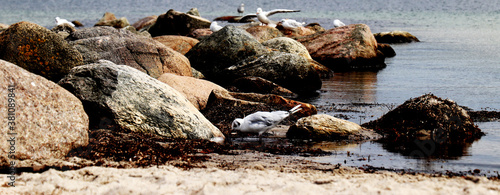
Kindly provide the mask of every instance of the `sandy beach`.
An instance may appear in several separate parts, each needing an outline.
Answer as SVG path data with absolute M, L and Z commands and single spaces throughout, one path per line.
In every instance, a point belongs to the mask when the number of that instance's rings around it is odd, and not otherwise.
M 197 164 L 195 168 L 183 169 L 173 166 L 183 162 L 172 161 L 165 165 L 140 168 L 127 168 L 101 167 L 91 166 L 76 170 L 62 171 L 51 169 L 42 173 L 24 173 L 17 178 L 15 187 L 9 187 L 5 182 L 0 189 L 0 194 L 500 194 L 500 180 L 490 180 L 485 177 L 467 176 L 452 176 L 421 174 L 407 174 L 384 171 L 377 171 L 370 173 L 357 168 L 346 167 L 309 161 L 304 157 L 275 155 L 247 150 L 242 150 L 236 155 L 209 154 L 210 160 Z M 2 174 L 3 179 L 8 175 Z

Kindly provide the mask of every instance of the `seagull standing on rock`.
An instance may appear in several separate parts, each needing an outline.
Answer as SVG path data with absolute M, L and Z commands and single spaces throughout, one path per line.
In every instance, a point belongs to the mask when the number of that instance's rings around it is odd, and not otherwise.
M 337 19 L 336 18 L 333 22 L 335 28 L 338 27 L 345 26 L 345 24 L 339 20 Z
M 66 23 L 74 27 L 75 27 L 75 25 L 67 20 L 66 19 L 62 19 L 58 17 L 55 18 L 56 25 L 60 25 Z
M 242 3 L 237 9 L 238 13 L 243 14 L 244 12 L 244 4 Z
M 277 13 L 285 13 L 296 12 L 300 12 L 300 10 L 279 9 L 274 9 L 270 11 L 264 11 L 260 8 L 257 8 L 257 10 L 256 14 L 249 14 L 244 16 L 239 20 L 242 21 L 246 21 L 252 18 L 257 17 L 259 21 L 263 24 L 267 25 L 272 24 L 274 25 L 278 22 L 272 21 L 267 17 Z
M 258 133 L 259 137 L 259 143 L 262 139 L 262 134 L 266 132 L 272 128 L 276 126 L 283 120 L 289 116 L 303 109 L 299 107 L 302 105 L 300 104 L 287 111 L 282 111 L 264 112 L 262 111 L 256 112 L 247 116 L 242 119 L 241 118 L 237 118 L 233 121 L 232 126 L 232 130 L 238 130 L 242 132 L 253 133 Z
M 223 28 L 223 27 L 217 24 L 217 22 L 213 21 L 215 22 L 212 22 L 210 26 L 210 29 L 212 32 L 216 32 Z

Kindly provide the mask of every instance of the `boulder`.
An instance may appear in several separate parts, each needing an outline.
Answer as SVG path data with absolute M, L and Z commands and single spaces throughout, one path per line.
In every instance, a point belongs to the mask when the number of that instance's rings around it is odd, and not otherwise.
M 307 117 L 302 118 L 297 121 L 298 122 L 290 127 L 287 133 L 287 138 L 292 139 L 333 140 L 345 139 L 352 135 L 357 135 L 362 130 L 361 126 L 355 123 L 341 119 L 336 118 L 332 116 L 324 114 L 320 114 L 318 115 L 314 115 Z
M 190 37 L 200 40 L 201 40 L 210 35 L 213 33 L 209 28 L 205 28 L 203 29 L 196 29 L 194 30 L 189 34 L 186 36 Z
M 186 55 L 191 63 L 192 67 L 200 71 L 208 78 L 215 78 L 219 77 L 223 69 L 235 64 L 251 56 L 261 55 L 269 51 L 247 32 L 231 25 L 228 25 L 223 28 L 209 37 L 201 41 L 190 50 Z
M 420 42 L 418 38 L 408 32 L 404 31 L 392 31 L 390 32 L 385 32 L 375 33 L 374 36 L 378 43 L 405 43 L 416 42 Z
M 88 134 L 89 120 L 81 101 L 69 92 L 55 83 L 37 75 L 31 73 L 20 67 L 6 61 L 0 60 L 0 94 L 4 99 L 0 107 L 3 117 L 2 127 L 0 131 L 4 139 L 0 144 L 0 166 L 4 167 L 9 166 L 10 162 L 14 159 L 9 157 L 9 153 L 15 155 L 16 161 L 29 159 L 34 160 L 54 158 L 62 158 L 66 156 L 70 150 L 87 145 L 89 140 Z
M 333 71 L 331 70 L 327 67 L 314 60 L 310 55 L 306 47 L 297 41 L 293 39 L 286 37 L 279 37 L 263 42 L 262 44 L 270 48 L 275 49 L 282 52 L 290 53 L 299 55 L 307 59 L 312 67 L 314 68 L 319 75 L 323 78 L 331 77 L 333 75 Z
M 432 94 L 424 94 L 426 95 L 411 99 L 374 121 L 363 124 L 364 127 L 371 128 L 391 139 L 414 141 L 416 139 L 434 139 L 438 138 L 446 142 L 454 142 L 465 141 L 470 142 L 480 137 L 485 134 L 475 125 L 465 109 L 464 109 L 451 100 L 437 97 Z
M 277 29 L 273 27 L 267 26 L 255 26 L 253 27 L 247 28 L 246 31 L 250 33 L 253 36 L 260 42 L 262 42 L 279 37 L 283 37 L 284 35 Z
M 51 31 L 57 34 L 62 38 L 64 39 L 70 35 L 72 33 L 76 31 L 75 27 L 71 26 L 70 24 L 64 23 L 63 24 L 55 26 L 55 27 L 51 29 Z
M 275 51 L 259 56 L 249 58 L 225 69 L 223 75 L 227 75 L 227 78 L 238 78 L 248 76 L 254 76 L 261 77 L 276 83 L 298 94 L 310 94 L 314 93 L 321 88 L 322 82 L 314 67 L 310 65 L 309 61 L 299 55 Z
M 293 37 L 304 36 L 314 34 L 316 33 L 316 30 L 314 29 L 303 27 L 299 27 L 292 29 L 285 29 L 282 25 L 281 27 L 281 23 L 279 23 L 276 28 L 285 36 L 288 37 Z
M 307 28 L 315 32 L 316 33 L 321 33 L 326 31 L 326 29 L 325 29 L 318 23 L 312 23 L 308 24 L 304 27 Z
M 289 110 L 298 104 L 302 104 L 301 108 L 303 109 L 289 117 L 282 122 L 284 124 L 293 124 L 297 119 L 317 113 L 316 106 L 309 104 L 300 102 L 293 100 L 287 99 L 277 95 L 267 95 L 252 93 L 229 93 L 225 91 L 213 90 L 209 97 L 207 107 L 201 111 L 210 121 L 223 131 L 226 136 L 231 133 L 231 124 L 235 118 L 240 118 L 258 111 Z
M 353 24 L 345 26 L 331 29 L 322 33 L 293 38 L 302 43 L 308 50 L 313 59 L 335 71 L 369 70 L 379 70 L 386 67 L 384 60 L 384 56 L 377 52 L 377 42 L 375 39 L 368 26 L 364 24 Z
M 172 48 L 173 50 L 178 52 L 184 55 L 185 54 L 195 45 L 199 42 L 197 39 L 192 38 L 184 36 L 170 35 L 165 35 L 163 36 L 159 36 L 152 38 L 157 41 L 158 41 L 168 47 Z
M 206 80 L 194 78 L 193 77 L 181 76 L 169 73 L 165 73 L 157 79 L 163 82 L 180 92 L 198 109 L 201 110 L 205 108 L 210 94 L 213 90 L 227 91 L 223 87 Z
M 130 25 L 129 21 L 124 17 L 117 19 L 114 14 L 109 12 L 106 12 L 103 16 L 94 26 L 110 26 L 116 28 L 123 28 Z
M 0 23 L 0 32 L 1 32 L 6 29 L 9 28 L 9 25 Z
M 287 97 L 296 97 L 297 95 L 291 91 L 268 80 L 259 77 L 247 76 L 249 77 L 245 77 L 239 78 L 237 79 L 233 82 L 232 87 L 235 91 L 248 93 L 249 92 L 253 93 L 266 94 L 273 94 L 282 96 Z
M 103 26 L 83 29 L 73 33 L 68 38 L 69 43 L 75 47 L 83 56 L 85 64 L 94 63 L 101 59 L 109 60 L 117 64 L 122 64 L 130 66 L 146 73 L 155 78 L 157 78 L 164 73 L 174 73 L 179 75 L 188 76 L 192 76 L 191 67 L 189 61 L 186 57 L 179 53 L 150 38 L 136 35 L 127 30 Z
M 70 45 L 57 34 L 43 27 L 33 23 L 27 22 L 20 22 L 10 26 L 7 30 L 0 34 L 0 58 L 15 64 L 31 72 L 42 76 L 48 79 L 56 82 L 69 72 L 71 68 L 83 64 L 82 55 L 74 48 Z
M 262 45 L 283 52 L 296 54 L 303 57 L 307 59 L 312 59 L 306 47 L 299 42 L 293 39 L 286 37 L 278 37 L 262 42 Z
M 321 81 L 318 74 L 306 59 L 296 54 L 272 51 L 261 44 L 247 32 L 234 26 L 228 25 L 200 42 L 191 49 L 186 55 L 190 60 L 193 67 L 203 73 L 208 79 L 217 83 L 228 83 L 237 78 L 248 76 L 256 76 L 269 80 L 285 87 L 297 93 L 311 93 L 321 88 Z
M 141 19 L 136 22 L 133 24 L 131 25 L 139 31 L 143 30 L 141 29 L 146 29 L 146 30 L 150 28 L 156 21 L 158 17 L 159 16 L 154 15 L 153 16 L 149 16 Z
M 201 16 L 197 8 L 192 8 L 187 12 L 185 13 L 191 15 L 196 16 L 201 17 Z
M 389 44 L 379 43 L 378 44 L 377 49 L 386 57 L 392 57 L 396 56 L 396 52 L 394 50 Z
M 86 111 L 90 114 L 90 124 L 92 128 L 103 128 L 103 123 L 106 123 L 106 128 L 114 128 L 118 131 L 128 132 L 129 131 L 155 134 L 170 138 L 209 139 L 215 137 L 224 137 L 221 132 L 206 119 L 182 94 L 163 82 L 159 81 L 136 69 L 123 65 L 117 65 L 109 61 L 101 60 L 99 63 L 80 66 L 75 68 L 64 78 L 58 83 L 62 86 L 74 94 L 82 101 Z
M 170 9 L 168 12 L 159 16 L 156 22 L 149 30 L 150 34 L 154 37 L 164 35 L 181 35 L 185 36 L 189 34 L 196 29 L 209 28 L 211 23 L 209 20 L 202 18 L 198 16 L 187 14 Z

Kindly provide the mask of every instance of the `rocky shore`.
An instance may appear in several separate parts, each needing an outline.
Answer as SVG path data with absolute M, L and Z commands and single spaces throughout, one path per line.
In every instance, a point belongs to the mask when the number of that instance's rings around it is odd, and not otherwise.
M 384 59 L 396 55 L 390 45 L 380 43 L 366 24 L 354 24 L 327 30 L 315 23 L 289 30 L 279 25 L 275 28 L 254 23 L 238 26 L 228 25 L 216 32 L 209 31 L 210 21 L 203 18 L 194 9 L 187 13 L 169 10 L 163 15 L 147 17 L 131 25 L 126 18 L 117 18 L 111 13 L 107 13 L 92 27 L 74 27 L 68 24 L 59 25 L 50 30 L 30 22 L 21 22 L 9 25 L 0 25 L 0 81 L 1 95 L 8 103 L 0 105 L 0 110 L 7 111 L 0 132 L 11 139 L 0 143 L 0 165 L 2 178 L 7 178 L 0 189 L 1 194 L 91 193 L 107 193 L 118 194 L 133 193 L 184 194 L 188 193 L 227 194 L 262 193 L 266 194 L 285 193 L 299 194 L 418 193 L 444 194 L 453 193 L 494 194 L 500 192 L 498 179 L 481 176 L 404 173 L 355 168 L 312 162 L 304 157 L 328 155 L 325 151 L 308 147 L 306 142 L 331 141 L 362 142 L 376 140 L 402 144 L 418 139 L 434 140 L 443 148 L 471 143 L 484 135 L 473 122 L 467 111 L 451 100 L 441 98 L 428 94 L 409 100 L 377 120 L 360 125 L 319 113 L 315 105 L 302 102 L 297 98 L 314 96 L 322 86 L 321 78 L 330 77 L 333 71 L 376 71 L 386 67 Z M 243 141 L 257 136 L 230 130 L 232 121 L 258 111 L 288 110 L 300 104 L 302 109 L 288 118 L 260 143 L 253 141 Z M 398 43 L 413 35 L 398 31 L 382 38 L 384 43 Z

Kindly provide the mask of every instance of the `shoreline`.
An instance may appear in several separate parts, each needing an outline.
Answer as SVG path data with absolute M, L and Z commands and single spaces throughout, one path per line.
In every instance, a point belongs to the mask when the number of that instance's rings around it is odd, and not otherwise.
M 90 166 L 75 170 L 61 171 L 50 169 L 41 173 L 24 173 L 19 176 L 16 187 L 6 187 L 4 183 L 0 189 L 1 193 L 35 194 L 54 193 L 66 194 L 71 193 L 90 193 L 95 194 L 110 193 L 117 194 L 124 193 L 191 194 L 195 193 L 212 194 L 246 194 L 250 193 L 265 194 L 370 194 L 376 193 L 387 194 L 401 193 L 408 194 L 424 193 L 429 194 L 500 194 L 500 180 L 476 176 L 454 176 L 413 173 L 398 173 L 390 171 L 369 171 L 355 168 L 310 161 L 305 157 L 278 155 L 247 150 L 239 150 L 237 155 L 206 154 L 211 158 L 206 161 L 198 163 L 194 168 L 183 169 L 175 166 L 181 161 L 171 161 L 165 165 L 136 168 L 122 168 L 95 166 Z

